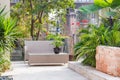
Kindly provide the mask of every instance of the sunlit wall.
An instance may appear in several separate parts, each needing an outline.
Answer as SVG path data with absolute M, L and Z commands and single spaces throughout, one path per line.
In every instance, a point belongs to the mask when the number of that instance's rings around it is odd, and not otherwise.
M 10 16 L 10 0 L 0 0 L 0 9 L 4 8 L 5 7 L 6 7 L 4 11 L 4 13 L 8 13 L 7 14 L 6 16 Z

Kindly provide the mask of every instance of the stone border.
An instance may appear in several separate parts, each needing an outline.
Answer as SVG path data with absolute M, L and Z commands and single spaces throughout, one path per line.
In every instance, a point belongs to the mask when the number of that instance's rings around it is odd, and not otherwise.
M 120 80 L 120 77 L 114 77 L 109 75 L 96 70 L 96 69 L 89 66 L 84 66 L 79 62 L 71 61 L 69 62 L 68 63 L 68 67 L 78 73 L 84 76 L 90 80 Z
M 10 76 L 0 76 L 0 80 L 13 80 L 13 78 L 10 74 Z

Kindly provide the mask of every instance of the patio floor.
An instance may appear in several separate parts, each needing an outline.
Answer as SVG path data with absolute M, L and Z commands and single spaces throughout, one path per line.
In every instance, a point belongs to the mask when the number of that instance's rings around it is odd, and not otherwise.
M 11 71 L 9 71 L 3 74 L 3 76 L 6 75 L 11 75 L 13 76 L 13 80 L 89 80 L 87 79 L 81 75 L 80 75 L 77 73 L 71 70 L 66 66 L 68 65 L 60 66 L 29 66 L 22 61 L 18 61 L 16 62 L 12 62 L 13 70 Z

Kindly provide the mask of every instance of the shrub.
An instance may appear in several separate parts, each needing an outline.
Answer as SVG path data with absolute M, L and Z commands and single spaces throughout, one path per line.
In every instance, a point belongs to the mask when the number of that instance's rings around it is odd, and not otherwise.
M 96 62 L 95 57 L 96 51 L 96 47 L 99 45 L 115 46 L 119 47 L 120 45 L 120 25 L 119 21 L 113 24 L 115 25 L 112 27 L 112 29 L 109 27 L 107 27 L 102 24 L 98 27 L 93 25 L 89 25 L 89 27 L 85 29 L 83 29 L 79 31 L 80 35 L 79 34 L 80 40 L 81 41 L 77 43 L 74 48 L 75 54 L 75 59 L 77 60 L 81 57 L 85 59 L 81 62 L 84 62 L 82 63 L 87 65 L 94 66 L 95 68 Z
M 9 69 L 10 67 L 10 52 L 14 46 L 14 42 L 17 37 L 18 37 L 19 33 L 19 31 L 17 29 L 16 24 L 16 20 L 15 19 L 7 18 L 3 17 L 6 15 L 2 15 L 2 13 L 4 9 L 3 9 L 1 10 L 0 11 L 0 74 L 5 71 Z

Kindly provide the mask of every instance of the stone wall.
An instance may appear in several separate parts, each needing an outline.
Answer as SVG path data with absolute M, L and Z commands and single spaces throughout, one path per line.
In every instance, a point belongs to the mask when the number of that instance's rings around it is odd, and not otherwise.
M 114 47 L 102 46 L 98 46 L 96 49 L 96 69 L 98 70 L 106 73 L 114 76 L 120 76 L 120 48 L 118 47 Z

